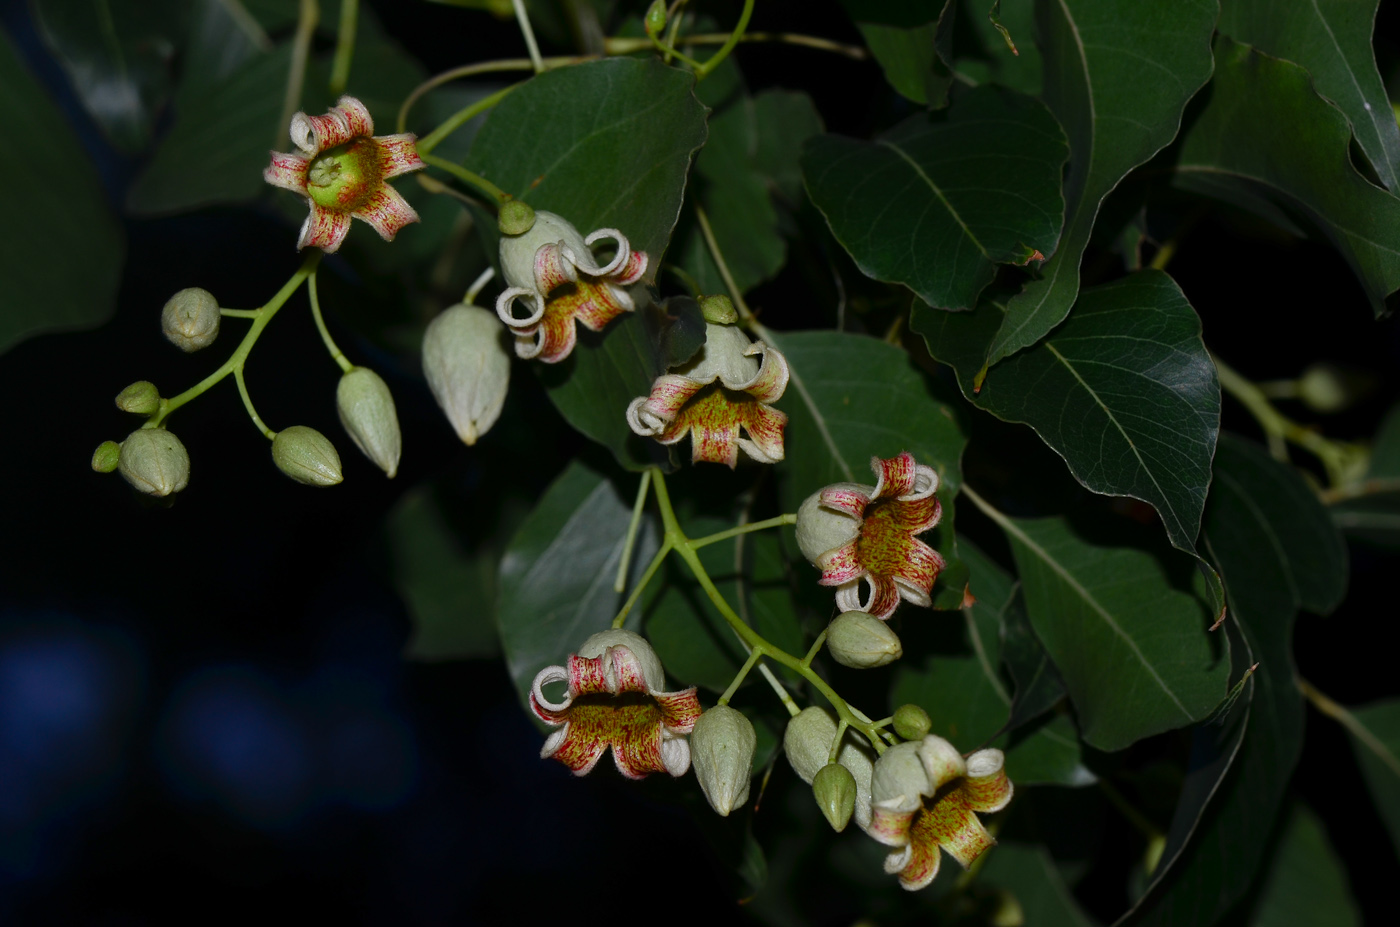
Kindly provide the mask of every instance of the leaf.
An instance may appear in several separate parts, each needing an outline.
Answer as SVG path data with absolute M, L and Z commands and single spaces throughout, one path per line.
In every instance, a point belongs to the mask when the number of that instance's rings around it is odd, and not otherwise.
M 497 618 L 508 669 L 523 702 L 536 674 L 546 666 L 559 665 L 591 635 L 608 628 L 623 599 L 612 590 L 631 515 L 631 506 L 608 480 L 575 459 L 548 488 L 505 551 L 500 567 Z M 656 534 L 644 521 L 632 556 L 629 589 L 638 579 L 659 546 Z M 628 625 L 636 625 L 635 612 Z
M 1029 621 L 1018 589 L 1016 594 L 1008 600 L 1001 613 L 1001 633 L 1003 660 L 1015 685 L 1011 714 L 1007 722 L 1009 728 L 1017 728 L 1054 707 L 1067 695 L 1065 686 Z
M 1023 923 L 1037 927 L 1089 927 L 1093 923 L 1080 908 L 1053 859 L 1044 847 L 1012 842 L 1002 842 L 987 855 L 978 875 L 978 881 L 1001 888 L 1014 896 L 1024 918 Z
M 1389 831 L 1393 843 L 1400 853 L 1400 699 L 1389 699 L 1355 709 L 1351 713 L 1352 723 L 1347 726 L 1360 767 L 1381 818 Z
M 946 0 L 941 8 L 933 4 L 872 3 L 843 0 L 843 5 L 860 30 L 872 55 L 881 66 L 890 85 L 903 96 L 916 103 L 936 109 L 946 106 L 953 77 L 949 66 L 952 60 L 951 45 L 956 8 L 954 0 Z
M 956 310 L 971 308 L 995 274 L 997 264 L 1023 263 L 1055 249 L 1064 212 L 1059 180 L 1067 151 L 1063 134 L 1042 103 L 1012 91 L 980 87 L 959 98 L 946 114 L 917 114 L 870 143 L 827 134 L 808 141 L 801 161 L 808 191 L 834 233 L 865 274 L 879 280 L 905 284 L 929 304 Z
M 1169 4 L 1146 4 L 1133 0 L 1048 0 L 1037 5 L 1037 21 L 1045 64 L 1044 99 L 1069 137 L 1070 165 L 1065 181 L 1066 220 L 1056 255 L 1043 266 L 1040 279 L 1032 281 L 1011 303 L 983 359 L 987 367 L 1037 342 L 1065 317 L 1079 294 L 1079 266 L 1102 202 L 1129 171 L 1150 159 L 1176 136 L 1185 104 L 1211 76 L 1210 41 L 1218 9 L 1216 0 L 1178 0 Z
M 97 173 L 71 128 L 40 85 L 24 67 L 6 32 L 0 31 L 0 123 L 12 143 L 0 145 L 0 174 L 6 181 L 10 220 L 0 234 L 0 276 L 5 288 L 5 309 L 0 314 L 0 353 L 35 333 L 93 327 L 111 317 L 125 251 L 124 234 L 111 209 Z
M 958 56 L 955 61 L 955 71 L 979 83 L 994 83 L 1034 96 L 1040 96 L 1042 84 L 1042 61 L 1040 49 L 1034 40 L 1033 16 L 1034 4 L 1015 0 L 1004 7 L 997 1 L 989 9 L 986 0 L 963 0 L 959 13 L 959 29 L 965 24 L 968 32 L 975 36 L 979 45 L 977 56 Z M 1016 48 L 1014 53 L 1008 45 L 1003 33 L 1008 33 Z M 958 37 L 960 43 L 965 39 L 961 33 Z
M 1350 263 L 1378 315 L 1385 311 L 1385 298 L 1400 287 L 1400 200 L 1364 180 L 1349 160 L 1350 129 L 1345 116 L 1315 93 L 1309 72 L 1290 62 L 1271 58 L 1222 36 L 1216 42 L 1217 71 L 1210 96 L 1183 137 L 1175 165 L 1175 183 L 1187 189 L 1241 203 L 1234 193 L 1264 200 L 1288 214 L 1306 216 Z
M 1259 668 L 1249 679 L 1253 690 L 1247 727 L 1235 761 L 1199 820 L 1173 822 L 1174 835 L 1190 830 L 1189 843 L 1179 861 L 1161 872 L 1141 903 L 1133 923 L 1191 925 L 1212 922 L 1246 893 L 1267 853 L 1271 833 L 1302 746 L 1303 714 L 1291 653 L 1292 624 L 1300 606 L 1322 612 L 1334 606 L 1345 590 L 1345 565 L 1340 544 L 1324 510 L 1295 470 L 1269 457 L 1262 449 L 1237 439 L 1222 439 L 1216 456 L 1216 479 L 1206 513 L 1205 536 L 1208 549 L 1220 568 L 1229 596 L 1230 612 Z
M 84 107 L 116 147 L 130 154 L 142 150 L 149 143 L 154 122 L 171 92 L 170 67 L 187 30 L 188 4 L 165 0 L 141 0 L 137 3 L 112 0 L 98 4 L 83 3 L 78 0 L 49 0 L 31 5 L 39 31 L 65 71 Z
M 1327 839 L 1325 831 L 1317 814 L 1306 806 L 1295 803 L 1283 824 L 1274 849 L 1274 857 L 1264 877 L 1260 894 L 1249 923 L 1253 927 L 1293 927 L 1300 924 L 1326 924 L 1330 927 L 1360 927 L 1361 918 L 1349 888 L 1345 868 Z
M 1022 582 L 1031 623 L 1065 682 L 1086 742 L 1107 752 L 1122 749 L 1144 737 L 1191 724 L 1208 716 L 1224 694 L 1229 665 L 1221 652 L 1221 642 L 1206 631 L 1215 616 L 1193 584 L 1196 575 L 1184 558 L 1118 529 L 1105 538 L 1091 538 L 1062 518 L 1023 520 L 1002 517 L 998 520 L 1011 543 Z
M 262 26 L 239 6 L 228 4 L 220 0 L 196 0 L 192 6 L 190 31 L 185 46 L 179 82 L 175 92 L 173 104 L 177 112 L 184 110 L 190 102 L 197 100 L 231 77 L 246 62 L 260 53 L 270 51 L 273 46 Z
M 1379 0 L 1367 3 L 1348 0 L 1224 0 L 1218 31 L 1265 54 L 1294 62 L 1309 71 L 1317 93 L 1340 109 L 1350 124 L 1352 133 L 1385 187 L 1393 192 L 1400 188 L 1400 133 L 1372 51 L 1372 36 Z
M 1343 498 L 1330 506 L 1333 523 L 1350 537 L 1358 538 L 1380 546 L 1392 548 L 1400 547 L 1400 404 L 1389 411 L 1376 432 L 1366 475 L 1356 494 Z

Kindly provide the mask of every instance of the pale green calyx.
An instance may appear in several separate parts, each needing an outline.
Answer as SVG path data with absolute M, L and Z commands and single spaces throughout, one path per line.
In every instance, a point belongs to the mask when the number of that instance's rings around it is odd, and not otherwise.
M 920 807 L 922 795 L 935 795 L 940 788 L 957 778 L 968 774 L 966 761 L 948 741 L 935 735 L 927 735 L 921 740 L 901 743 L 887 749 L 875 765 L 872 787 L 872 799 L 883 809 L 898 812 L 910 812 Z M 1001 756 L 1000 751 L 981 751 L 989 755 Z
M 860 669 L 884 666 L 902 657 L 902 646 L 900 640 L 885 622 L 861 611 L 849 611 L 843 613 L 833 620 L 828 629 L 826 644 L 833 658 L 844 666 Z
M 118 469 L 121 445 L 114 441 L 109 440 L 101 443 L 94 451 L 91 461 L 91 467 L 95 472 L 104 473 L 110 473 Z
M 931 728 L 931 719 L 927 712 L 918 705 L 910 704 L 903 704 L 895 711 L 893 725 L 896 735 L 905 740 L 919 740 L 926 736 Z
M 131 486 L 141 492 L 160 497 L 183 490 L 188 484 L 190 465 L 188 453 L 178 438 L 166 430 L 153 428 L 136 430 L 121 443 L 117 469 Z
M 460 304 L 446 309 L 430 323 L 425 333 L 423 347 L 423 369 L 432 393 L 461 440 L 468 445 L 474 445 L 497 421 L 508 392 L 510 373 L 510 354 L 507 347 L 508 333 L 495 313 L 477 306 Z
M 874 493 L 874 487 L 850 482 L 841 482 L 827 486 L 807 498 L 799 508 L 795 529 L 800 550 L 809 561 L 815 565 L 822 554 L 845 545 L 857 536 L 860 522 L 850 514 L 822 505 L 820 501 L 821 492 L 826 490 L 859 491 L 869 495 Z
M 402 439 L 393 398 L 387 386 L 377 373 L 365 367 L 353 367 L 342 376 L 337 388 L 337 409 L 342 425 L 360 451 L 391 478 L 395 477 L 401 454 Z
M 699 298 L 699 304 L 703 317 L 707 323 L 723 324 L 732 324 L 737 322 L 738 315 L 730 298 L 721 294 Z
M 151 415 L 158 410 L 160 403 L 160 398 L 157 388 L 150 381 L 137 381 L 124 388 L 115 399 L 116 406 L 123 411 L 143 415 Z
M 278 433 L 272 441 L 272 455 L 274 462 L 283 473 L 301 483 L 314 486 L 330 486 L 340 483 L 343 479 L 340 458 L 331 442 L 320 432 L 307 426 L 291 426 Z
M 791 766 L 806 783 L 812 784 L 817 773 L 828 764 L 830 753 L 838 727 L 837 723 L 828 710 L 814 706 L 806 709 L 790 720 L 784 733 L 783 748 Z M 857 787 L 854 815 L 861 828 L 869 827 L 873 762 L 861 738 L 848 730 L 844 738 L 837 756 L 837 762 L 851 772 Z
M 536 270 L 536 254 L 541 247 L 548 244 L 561 244 L 572 262 L 584 266 L 586 270 L 594 265 L 591 249 L 584 238 L 570 222 L 557 214 L 538 209 L 534 214 L 534 221 L 523 233 L 512 235 L 505 233 L 501 239 L 499 252 L 501 272 L 508 287 L 518 287 L 533 290 L 537 289 Z
M 749 797 L 753 758 L 756 746 L 756 734 L 753 726 L 741 712 L 724 705 L 719 705 L 703 713 L 697 721 L 690 737 L 692 764 L 702 790 L 713 809 L 722 816 L 728 816 L 733 809 L 744 805 Z
M 502 235 L 517 236 L 529 231 L 534 225 L 536 220 L 535 210 L 527 204 L 519 200 L 510 200 L 501 205 L 498 217 L 498 228 Z
M 161 319 L 163 333 L 170 342 L 185 352 L 192 352 L 211 345 L 218 335 L 221 318 L 218 303 L 212 294 L 201 288 L 188 288 L 178 292 L 168 300 L 163 309 Z
M 725 385 L 734 384 L 743 384 L 753 381 L 758 372 L 761 362 L 760 357 L 747 353 L 753 346 L 751 339 L 738 326 L 707 322 L 705 326 L 706 340 L 698 352 L 687 363 L 671 369 L 671 373 L 685 376 L 702 383 L 708 383 L 717 378 Z
M 823 815 L 836 832 L 842 832 L 850 819 L 855 808 L 858 790 L 854 775 L 845 767 L 837 762 L 825 766 L 817 772 L 812 783 L 814 796 Z

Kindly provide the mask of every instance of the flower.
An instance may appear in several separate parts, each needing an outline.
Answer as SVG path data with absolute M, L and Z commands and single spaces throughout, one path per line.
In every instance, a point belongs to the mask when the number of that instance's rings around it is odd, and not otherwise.
M 752 342 L 734 325 L 706 323 L 706 342 L 695 358 L 656 379 L 648 397 L 635 398 L 626 411 L 630 428 L 639 435 L 653 437 L 664 445 L 672 445 L 691 433 L 692 462 L 709 461 L 736 467 L 739 449 L 760 463 L 776 463 L 784 458 L 783 433 L 788 417 L 769 406 L 783 396 L 789 377 L 787 362 L 780 352 L 762 342 Z M 749 437 L 739 438 L 741 426 Z
M 1004 757 L 999 749 L 980 749 L 964 759 L 949 742 L 931 733 L 920 741 L 902 743 L 887 749 L 875 764 L 872 786 L 872 820 L 867 832 L 879 842 L 896 848 L 884 861 L 885 872 L 898 875 L 903 888 L 916 891 L 929 885 L 938 873 L 941 847 L 965 868 L 995 843 L 974 812 L 996 812 L 1008 805 L 1014 790 L 1003 769 Z
M 550 735 L 541 751 L 541 758 L 554 757 L 580 776 L 590 772 L 610 745 L 618 769 L 627 778 L 640 779 L 650 773 L 664 771 L 678 777 L 684 774 L 690 766 L 690 748 L 686 738 L 702 714 L 695 687 L 671 693 L 661 691 L 665 684 L 661 663 L 648 643 L 636 633 L 614 629 L 590 636 L 564 666 L 550 666 L 540 671 L 531 685 L 530 706 L 539 718 L 561 729 Z M 567 693 L 562 702 L 553 703 L 543 694 L 543 686 L 553 682 L 567 682 Z
M 584 238 L 569 221 L 553 213 L 541 210 L 533 212 L 533 221 L 517 234 L 502 233 L 500 247 L 501 270 L 508 287 L 496 300 L 497 314 L 515 334 L 517 356 L 555 364 L 570 356 L 577 339 L 575 320 L 593 331 L 600 331 L 617 316 L 636 307 L 625 287 L 639 281 L 647 269 L 647 253 L 632 250 L 626 237 L 616 229 L 598 229 Z M 609 238 L 617 244 L 614 257 L 601 266 L 593 258 L 592 245 Z M 518 300 L 526 305 L 529 315 L 519 319 L 512 309 Z
M 796 528 L 799 545 L 807 558 L 822 571 L 820 585 L 837 586 L 836 603 L 842 611 L 864 611 L 886 620 L 902 599 L 928 608 L 933 584 L 945 564 L 940 554 L 915 537 L 936 525 L 942 512 L 935 494 L 940 479 L 930 466 L 916 464 L 912 455 L 905 452 L 891 459 L 872 458 L 871 466 L 878 479 L 875 487 L 851 483 L 832 484 L 812 495 L 800 507 Z M 860 581 L 864 579 L 871 589 L 865 602 L 861 602 Z
M 338 249 L 347 234 L 352 216 L 370 223 L 384 240 L 392 240 L 401 228 L 419 220 L 418 214 L 386 181 L 394 177 L 426 167 L 416 151 L 416 137 L 410 133 L 372 137 L 373 125 L 369 112 L 359 100 L 346 95 L 326 115 L 317 117 L 298 112 L 292 117 L 289 135 L 301 154 L 272 153 L 272 163 L 263 171 L 266 182 L 307 197 L 311 209 L 298 237 L 298 250 L 313 245 L 330 254 Z

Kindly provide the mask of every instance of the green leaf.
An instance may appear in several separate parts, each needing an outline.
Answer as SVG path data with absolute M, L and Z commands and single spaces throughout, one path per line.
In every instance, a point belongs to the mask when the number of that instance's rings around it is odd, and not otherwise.
M 1368 183 L 1352 166 L 1348 153 L 1351 134 L 1345 115 L 1317 95 L 1308 72 L 1293 63 L 1269 57 L 1222 36 L 1216 42 L 1217 73 L 1208 100 L 1183 137 L 1175 165 L 1175 184 L 1249 207 L 1248 198 L 1262 199 L 1291 215 L 1301 214 L 1316 225 L 1352 267 L 1378 315 L 1384 311 L 1386 297 L 1400 287 L 1400 199 Z
M 196 0 L 192 6 L 190 31 L 186 41 L 180 77 L 173 101 L 176 112 L 182 112 L 189 103 L 196 101 L 232 76 L 246 62 L 260 53 L 270 51 L 273 46 L 262 26 L 239 5 L 226 3 L 221 0 Z
M 1014 897 L 1024 918 L 1022 923 L 1036 927 L 1089 927 L 1093 923 L 1080 908 L 1053 859 L 1044 847 L 1012 842 L 1002 842 L 988 854 L 978 873 L 978 881 L 1007 891 Z
M 1064 519 L 1019 520 L 1002 517 L 998 521 L 1010 540 L 1023 586 L 1030 621 L 1065 682 L 1086 742 L 1105 751 L 1121 750 L 1143 737 L 1192 724 L 1208 716 L 1224 695 L 1229 664 L 1222 652 L 1222 642 L 1207 632 L 1214 616 L 1198 590 L 1198 575 L 1187 559 L 1116 526 L 1106 537 L 1090 537 Z
M 959 13 L 960 21 L 977 40 L 977 55 L 958 56 L 955 62 L 957 72 L 979 83 L 994 83 L 1034 96 L 1040 96 L 1042 85 L 1042 55 L 1034 39 L 1033 14 L 1034 4 L 1015 0 L 1004 7 L 997 1 L 989 8 L 986 0 L 963 0 Z M 1008 45 L 1003 29 L 1015 45 L 1015 52 Z M 959 35 L 959 43 L 965 36 Z
M 1337 856 L 1316 813 L 1302 804 L 1295 804 L 1284 822 L 1274 850 L 1274 857 L 1264 877 L 1258 900 L 1249 923 L 1251 927 L 1294 927 L 1301 924 L 1326 924 L 1330 927 L 1360 927 L 1361 918 L 1351 894 L 1344 865 Z
M 1268 850 L 1270 836 L 1302 746 L 1303 712 L 1290 647 L 1293 622 L 1299 607 L 1323 612 L 1339 600 L 1346 584 L 1342 549 L 1321 505 L 1297 472 L 1248 442 L 1222 438 L 1216 457 L 1216 479 L 1206 513 L 1205 536 L 1208 549 L 1220 568 L 1228 593 L 1231 614 L 1258 666 L 1249 683 L 1253 690 L 1248 723 L 1236 760 L 1199 820 L 1173 822 L 1173 834 L 1189 833 L 1189 844 L 1176 865 L 1167 866 L 1140 905 L 1138 924 L 1189 925 L 1212 922 L 1247 892 Z
M 1287 59 L 1308 70 L 1317 92 L 1345 114 L 1357 141 L 1386 188 L 1395 191 L 1400 187 L 1400 132 L 1373 55 L 1372 37 L 1379 0 L 1224 0 L 1218 27 L 1220 32 L 1273 57 Z
M 63 116 L 22 63 L 7 34 L 0 30 L 0 121 L 10 142 L 0 146 L 0 176 L 5 176 L 10 219 L 0 234 L 0 276 L 5 288 L 5 309 L 0 314 L 0 352 L 37 333 L 92 327 L 106 320 L 113 310 L 125 249 L 123 230 L 110 209 L 98 175 Z
M 1330 506 L 1333 523 L 1349 536 L 1390 548 L 1400 547 L 1400 403 L 1391 409 L 1376 432 L 1365 479 L 1356 495 L 1342 499 Z
M 956 9 L 955 0 L 946 0 L 941 8 L 929 3 L 910 4 L 843 1 L 843 5 L 860 30 L 872 55 L 881 66 L 890 85 L 908 100 L 937 109 L 945 106 L 953 79 L 951 70 L 953 25 Z
M 631 505 L 605 477 L 574 460 L 546 491 L 503 554 L 500 567 L 497 618 L 507 666 L 522 701 L 527 700 L 531 683 L 541 668 L 561 664 L 588 636 L 609 627 L 624 598 L 612 590 L 631 516 Z M 638 579 L 659 546 L 656 534 L 644 521 L 632 556 L 629 589 Z M 636 625 L 635 611 L 628 624 Z
M 171 90 L 171 64 L 186 34 L 190 5 L 172 0 L 142 0 L 138 2 L 83 3 L 78 0 L 49 0 L 31 5 L 39 31 L 63 67 L 84 107 L 116 147 L 128 153 L 140 151 L 149 143 L 154 123 Z
M 1351 722 L 1347 726 L 1360 767 L 1378 811 L 1389 832 L 1396 849 L 1400 853 L 1400 698 L 1377 702 L 1351 711 Z
M 957 310 L 972 308 L 995 274 L 997 264 L 1025 263 L 1035 255 L 1054 251 L 1065 211 L 1059 180 L 1067 152 L 1063 133 L 1042 103 L 1018 93 L 988 87 L 964 94 L 945 114 L 917 114 L 870 143 L 827 134 L 808 141 L 802 161 L 808 192 L 826 217 L 833 233 L 867 275 L 886 282 L 903 283 L 931 305 Z
M 1037 4 L 1040 44 L 1045 63 L 1044 99 L 1068 135 L 1071 162 L 1065 182 L 1066 220 L 1057 254 L 1042 267 L 1042 275 L 1011 301 L 983 361 L 989 366 L 1037 342 L 1065 317 L 1079 294 L 1080 264 L 1102 202 L 1130 170 L 1147 161 L 1176 136 L 1185 104 L 1211 76 L 1210 42 L 1218 9 L 1216 0 L 1176 0 L 1168 4 L 1143 3 L 1138 0 L 1062 0 Z
M 1030 623 L 1019 590 L 1007 601 L 1001 613 L 1001 634 L 1003 659 L 1015 686 L 1011 714 L 1007 723 L 1010 728 L 1017 728 L 1054 707 L 1067 695 L 1065 685 Z

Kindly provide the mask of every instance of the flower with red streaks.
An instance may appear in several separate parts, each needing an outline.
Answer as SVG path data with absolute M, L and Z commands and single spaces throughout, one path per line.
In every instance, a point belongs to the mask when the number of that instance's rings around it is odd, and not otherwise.
M 706 342 L 695 358 L 656 379 L 648 397 L 635 398 L 626 411 L 629 425 L 636 434 L 655 438 L 666 446 L 691 436 L 693 462 L 708 461 L 736 467 L 739 449 L 759 463 L 776 463 L 784 458 L 783 435 L 788 417 L 770 406 L 783 395 L 790 376 L 784 355 L 762 342 L 753 342 L 734 325 L 706 323 Z M 741 427 L 748 438 L 740 438 Z
M 1013 797 L 1013 786 L 1005 774 L 1003 753 L 995 748 L 976 751 L 964 759 L 949 742 L 931 733 L 919 741 L 902 743 L 887 749 L 875 763 L 872 785 L 872 820 L 866 832 L 880 843 L 896 848 L 884 861 L 885 872 L 898 875 L 902 888 L 913 891 L 928 886 L 938 873 L 942 849 L 966 868 L 995 842 L 975 814 L 1001 811 Z
M 561 728 L 550 735 L 541 751 L 541 758 L 554 757 L 580 777 L 591 771 L 610 745 L 618 769 L 627 778 L 640 779 L 653 772 L 666 772 L 678 778 L 689 769 L 691 753 L 687 739 L 702 711 L 694 687 L 676 692 L 662 692 L 665 684 L 661 663 L 648 643 L 641 636 L 626 630 L 609 630 L 590 636 L 564 666 L 547 666 L 533 679 L 530 707 L 544 722 Z M 568 684 L 563 701 L 554 703 L 544 695 L 543 686 L 557 681 Z
M 871 466 L 878 479 L 874 487 L 852 483 L 831 484 L 810 497 L 800 507 L 796 528 L 799 545 L 807 559 L 823 571 L 819 584 L 837 587 L 836 602 L 841 611 L 862 611 L 887 620 L 902 599 L 926 607 L 931 606 L 931 589 L 945 562 L 939 554 L 916 536 L 936 526 L 942 511 L 935 494 L 940 479 L 931 467 L 917 464 L 907 451 L 891 459 L 872 458 Z M 869 595 L 862 602 L 860 581 L 868 583 Z
M 648 265 L 647 253 L 632 250 L 626 237 L 618 229 L 597 229 L 584 238 L 568 220 L 546 210 L 533 211 L 533 222 L 518 234 L 501 234 L 500 266 L 508 288 L 497 298 L 497 314 L 515 334 L 517 356 L 556 364 L 569 356 L 577 341 L 575 321 L 597 333 L 618 316 L 636 307 L 625 287 L 640 281 Z M 594 259 L 592 247 L 605 239 L 616 243 L 612 258 L 602 265 Z M 517 303 L 523 304 L 528 314 L 518 318 L 514 311 Z
M 386 240 L 392 240 L 401 228 L 419 220 L 418 214 L 386 181 L 394 177 L 426 167 L 416 150 L 416 137 L 410 133 L 373 137 L 373 124 L 367 109 L 358 99 L 344 95 L 325 116 L 310 116 L 299 111 L 291 118 L 290 135 L 300 154 L 272 153 L 272 162 L 264 171 L 265 181 L 306 197 L 311 209 L 298 237 L 298 250 L 312 245 L 330 254 L 339 248 L 349 230 L 352 217 L 368 222 Z

